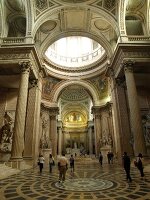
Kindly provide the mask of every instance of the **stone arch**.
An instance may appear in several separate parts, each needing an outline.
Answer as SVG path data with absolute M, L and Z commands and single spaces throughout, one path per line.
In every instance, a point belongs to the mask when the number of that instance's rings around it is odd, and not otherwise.
M 86 32 L 82 32 L 82 33 L 77 31 L 73 32 L 73 31 L 71 32 L 67 31 L 69 32 L 61 33 L 57 33 L 59 32 L 55 33 L 55 32 L 48 36 L 44 42 L 45 43 L 41 45 L 41 49 L 40 49 L 42 54 L 44 54 L 44 53 L 50 44 L 50 40 L 51 42 L 52 43 L 58 39 L 62 37 L 66 37 L 71 35 L 71 36 L 75 35 L 75 36 L 79 35 L 80 36 L 88 37 L 96 41 L 101 45 L 102 45 L 105 50 L 107 55 L 108 55 L 108 58 L 111 58 L 112 56 L 112 52 L 113 54 L 111 46 L 109 43 L 100 32 L 98 38 L 97 35 L 92 35 L 94 34 Z
M 97 92 L 91 83 L 88 82 L 83 80 L 68 80 L 66 81 L 62 81 L 54 87 L 54 88 L 51 93 L 51 98 L 53 103 L 57 103 L 58 99 L 59 96 L 61 92 L 64 88 L 73 84 L 79 85 L 85 88 L 90 94 L 93 100 L 93 105 L 98 105 L 100 104 L 99 97 Z
M 64 9 L 64 7 L 60 7 L 60 10 L 58 10 L 58 8 L 52 10 L 54 11 L 50 11 L 50 9 L 46 10 L 48 11 L 46 12 L 38 19 L 34 25 L 34 30 L 33 28 L 32 33 L 33 37 L 35 37 L 37 31 L 40 26 L 45 22 L 51 18 L 48 18 L 54 14 L 56 15 L 56 13 L 59 13 L 61 9 Z M 111 23 L 114 28 L 114 31 L 115 29 L 117 35 L 119 35 L 119 27 L 118 27 L 116 19 L 112 16 L 111 17 L 111 13 L 108 12 L 103 10 L 104 9 L 96 8 L 88 7 L 86 8 L 91 10 L 91 12 L 95 12 L 100 14 L 100 16 L 104 17 L 104 18 L 110 22 L 111 22 Z M 83 6 L 79 7 L 83 9 Z M 55 17 L 54 19 L 56 21 L 57 21 Z M 85 7 L 84 8 L 85 10 Z M 59 24 L 59 21 L 58 22 Z

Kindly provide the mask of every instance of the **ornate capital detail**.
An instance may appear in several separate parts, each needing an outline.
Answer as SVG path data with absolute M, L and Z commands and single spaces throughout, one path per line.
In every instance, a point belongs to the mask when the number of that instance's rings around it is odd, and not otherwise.
M 30 61 L 22 61 L 24 62 L 19 62 L 20 67 L 22 72 L 30 72 L 31 66 L 32 65 Z
M 49 108 L 49 116 L 55 116 L 59 114 L 59 108 L 57 107 L 52 107 L 54 108 Z
M 133 67 L 135 62 L 131 60 L 126 60 L 128 61 L 124 61 L 123 64 L 124 70 L 129 72 L 133 72 Z
M 101 114 L 101 108 L 99 107 L 93 106 L 92 109 L 92 114 L 96 115 L 94 116 L 99 116 L 100 118 Z

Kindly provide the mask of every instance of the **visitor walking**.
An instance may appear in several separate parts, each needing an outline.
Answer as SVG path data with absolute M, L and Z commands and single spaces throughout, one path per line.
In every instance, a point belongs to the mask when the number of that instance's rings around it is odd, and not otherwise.
M 130 167 L 131 163 L 130 158 L 127 154 L 127 152 L 124 152 L 123 159 L 123 163 L 124 169 L 126 173 L 126 178 L 128 182 L 128 179 L 130 183 L 132 180 L 130 174 Z
M 109 151 L 107 154 L 108 164 L 110 164 L 111 159 L 111 155 Z
M 42 171 L 45 159 L 44 159 L 43 155 L 39 155 L 38 162 L 39 167 L 40 171 L 41 174 L 42 172 Z
M 143 180 L 144 175 L 143 168 L 144 170 L 143 163 L 143 156 L 140 152 L 138 155 L 137 162 L 137 167 L 140 172 L 141 177 Z
M 59 183 L 63 183 L 65 180 L 66 172 L 68 168 L 68 162 L 67 157 L 66 159 L 64 152 L 60 158 L 59 157 L 58 163 L 59 177 Z
M 72 154 L 69 160 L 70 162 L 71 173 L 72 172 L 74 172 L 74 158 Z
M 103 161 L 103 156 L 101 152 L 100 151 L 99 158 L 99 162 L 102 167 Z
M 54 158 L 53 157 L 51 153 L 49 156 L 49 169 L 50 173 L 52 173 L 52 169 L 55 164 Z

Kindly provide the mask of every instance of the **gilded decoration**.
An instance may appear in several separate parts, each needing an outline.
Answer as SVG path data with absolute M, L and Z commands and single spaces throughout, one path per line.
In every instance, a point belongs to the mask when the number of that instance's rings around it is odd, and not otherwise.
M 67 114 L 64 118 L 64 122 L 63 125 L 67 127 L 82 127 L 86 125 L 86 121 L 87 121 L 85 116 L 81 113 L 77 111 L 73 112 L 71 112 Z

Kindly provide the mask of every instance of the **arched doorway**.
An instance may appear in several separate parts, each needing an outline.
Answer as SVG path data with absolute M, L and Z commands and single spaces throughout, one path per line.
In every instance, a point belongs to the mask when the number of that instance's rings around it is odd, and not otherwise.
M 61 94 L 59 95 L 58 102 L 60 112 L 58 118 L 59 124 L 62 124 L 62 135 L 61 140 L 57 140 L 62 144 L 58 144 L 58 147 L 61 146 L 61 151 L 63 151 L 68 154 L 80 155 L 83 154 L 89 154 L 89 149 L 92 148 L 93 150 L 93 145 L 90 147 L 90 143 L 94 144 L 93 139 L 94 141 L 94 134 L 92 134 L 92 137 L 89 137 L 89 122 L 93 121 L 93 116 L 91 113 L 91 109 L 93 105 L 92 98 L 84 87 L 80 85 L 69 85 L 61 91 Z M 60 151 L 58 148 L 58 153 L 59 155 Z

